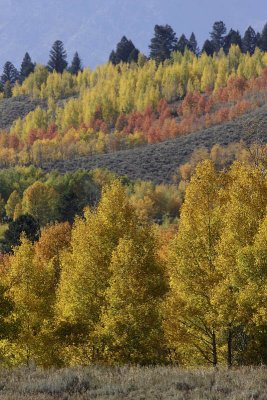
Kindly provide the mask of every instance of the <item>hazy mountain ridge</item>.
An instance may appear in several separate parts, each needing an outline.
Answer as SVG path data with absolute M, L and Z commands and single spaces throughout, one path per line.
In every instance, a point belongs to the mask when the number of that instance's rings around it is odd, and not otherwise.
M 86 65 L 94 66 L 107 60 L 110 52 L 123 35 L 134 31 L 137 45 L 144 44 L 142 50 L 144 50 L 153 32 L 153 22 L 161 19 L 158 10 L 160 0 L 152 0 L 145 3 L 139 0 L 134 2 L 125 0 L 110 0 L 109 2 L 102 0 L 93 5 L 85 0 L 77 0 L 74 5 L 72 0 L 66 0 L 62 8 L 62 0 L 44 2 L 31 0 L 27 1 L 10 0 L 3 5 L 5 18 L 0 23 L 0 61 L 2 65 L 8 59 L 19 65 L 25 52 L 29 51 L 35 61 L 46 62 L 52 43 L 57 39 L 63 40 L 68 53 L 69 62 L 75 50 L 79 51 Z M 12 29 L 15 23 L 16 29 Z
M 224 20 L 228 28 L 233 27 L 242 31 L 250 24 L 257 30 L 261 30 L 266 20 L 258 21 L 256 7 L 252 10 L 250 0 L 238 0 L 226 6 L 218 8 L 217 3 L 211 6 L 207 0 L 198 3 L 191 1 L 186 3 L 176 0 L 168 0 L 164 2 L 157 0 L 101 0 L 94 1 L 88 0 L 0 0 L 1 11 L 0 24 L 0 67 L 8 60 L 19 66 L 26 51 L 30 53 L 34 60 L 41 63 L 47 63 L 49 51 L 53 42 L 58 39 L 63 40 L 68 53 L 69 62 L 77 49 L 86 65 L 94 67 L 98 64 L 106 62 L 110 52 L 123 35 L 128 36 L 142 52 L 147 53 L 150 40 L 153 35 L 154 24 L 171 24 L 179 37 L 183 33 L 189 35 L 194 30 L 201 45 L 208 36 L 210 28 L 215 20 Z M 265 7 L 264 0 L 259 0 L 258 7 Z M 235 13 L 238 8 L 239 13 Z

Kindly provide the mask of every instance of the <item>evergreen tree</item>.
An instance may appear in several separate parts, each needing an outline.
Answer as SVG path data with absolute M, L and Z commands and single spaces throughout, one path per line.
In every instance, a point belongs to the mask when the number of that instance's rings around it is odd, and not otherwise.
M 8 98 L 12 97 L 12 87 L 10 83 L 10 81 L 6 81 L 3 87 L 4 98 Z
M 37 221 L 30 215 L 22 215 L 10 223 L 6 232 L 5 232 L 3 240 L 1 242 L 1 251 L 7 253 L 11 252 L 13 247 L 19 245 L 20 241 L 21 234 L 24 233 L 27 238 L 32 242 L 38 240 L 40 227 Z
M 140 51 L 138 49 L 134 48 L 130 54 L 128 58 L 128 62 L 135 62 L 135 64 L 138 60 L 138 58 Z
M 183 33 L 182 35 L 178 41 L 178 42 L 175 49 L 176 50 L 182 53 L 183 55 L 184 53 L 186 48 L 189 48 L 189 42 L 185 35 Z
M 22 62 L 20 72 L 20 80 L 23 81 L 30 75 L 30 73 L 34 72 L 35 66 L 35 65 L 32 61 L 30 56 L 27 51 Z
M 223 21 L 218 21 L 214 23 L 212 32 L 210 34 L 214 47 L 215 51 L 217 52 L 222 48 L 224 44 L 224 40 L 226 31 L 226 27 Z
M 233 45 L 238 45 L 240 48 L 241 50 L 242 46 L 242 39 L 240 34 L 239 31 L 234 31 L 236 30 L 231 29 L 227 35 L 225 36 L 224 43 L 224 51 L 227 55 L 232 44 Z
M 79 71 L 82 71 L 82 63 L 80 58 L 78 52 L 75 52 L 70 68 L 69 67 L 69 72 L 73 74 L 73 75 L 77 75 Z
M 261 35 L 260 44 L 260 49 L 265 52 L 267 51 L 267 22 L 264 27 Z
M 215 48 L 213 42 L 207 39 L 204 44 L 202 49 L 202 53 L 206 52 L 205 53 L 209 56 L 212 56 L 214 54 L 215 50 Z
M 119 60 L 118 60 L 116 52 L 113 50 L 112 50 L 109 57 L 109 62 L 110 62 L 114 65 L 118 64 L 119 62 Z
M 4 86 L 7 81 L 9 81 L 10 85 L 14 85 L 18 79 L 19 78 L 19 74 L 17 70 L 13 64 L 9 61 L 7 61 L 4 66 L 3 73 L 1 77 L 1 84 Z
M 256 36 L 255 30 L 250 26 L 249 26 L 245 33 L 243 38 L 242 41 L 242 51 L 245 53 L 249 53 L 252 55 L 254 53 L 256 46 L 257 39 Z
M 192 33 L 189 40 L 188 45 L 189 50 L 193 52 L 193 53 L 197 55 L 199 52 L 198 45 L 194 32 L 192 32 Z
M 137 62 L 138 58 L 139 50 L 137 49 L 136 48 L 131 40 L 128 40 L 126 36 L 123 36 L 120 42 L 117 44 L 116 51 L 113 50 L 110 55 L 109 60 L 111 62 L 115 65 L 120 63 L 121 62 L 127 63 L 132 61 Z
M 256 34 L 256 47 L 261 48 L 261 39 L 262 41 L 261 35 L 258 31 Z
M 62 41 L 58 40 L 53 44 L 51 51 L 50 52 L 50 58 L 48 64 L 48 68 L 50 72 L 55 71 L 59 73 L 63 73 L 63 72 L 67 67 L 67 54 L 64 48 Z
M 150 51 L 150 57 L 158 63 L 162 62 L 165 60 L 170 58 L 171 53 L 175 50 L 177 43 L 177 39 L 176 34 L 171 27 L 172 26 L 167 25 L 163 26 L 164 25 L 155 25 L 154 32 L 154 36 L 151 40 L 151 44 L 149 45 Z

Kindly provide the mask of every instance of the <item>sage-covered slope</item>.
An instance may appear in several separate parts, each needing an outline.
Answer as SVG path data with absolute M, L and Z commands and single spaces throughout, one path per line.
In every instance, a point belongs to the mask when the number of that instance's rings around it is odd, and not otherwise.
M 85 169 L 106 168 L 121 175 L 125 175 L 132 179 L 151 180 L 157 182 L 170 182 L 178 166 L 184 163 L 188 160 L 195 149 L 202 147 L 210 149 L 214 144 L 227 145 L 231 143 L 243 141 L 248 144 L 255 142 L 263 143 L 267 142 L 267 107 L 264 106 L 239 118 L 239 119 L 198 132 L 179 137 L 174 139 L 125 151 L 120 151 L 113 153 L 93 156 L 81 157 L 68 161 L 58 161 L 44 165 L 43 168 L 48 171 L 55 170 L 62 172 L 69 171 L 73 171 L 80 168 Z
M 45 107 L 47 102 L 44 100 L 36 99 L 34 100 L 27 96 L 22 95 L 20 96 L 14 97 L 6 99 L 1 99 L 0 104 L 0 129 L 6 129 L 10 127 L 14 121 L 20 118 L 24 118 L 28 113 L 32 111 L 38 106 Z

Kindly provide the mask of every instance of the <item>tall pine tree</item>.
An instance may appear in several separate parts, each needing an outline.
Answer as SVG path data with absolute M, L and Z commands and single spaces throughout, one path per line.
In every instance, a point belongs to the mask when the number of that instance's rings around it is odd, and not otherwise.
M 218 21 L 214 23 L 212 32 L 210 34 L 216 53 L 217 52 L 222 48 L 224 44 L 224 40 L 226 31 L 226 27 L 223 21 Z
M 151 44 L 149 45 L 150 51 L 150 57 L 158 63 L 162 62 L 167 59 L 169 59 L 171 54 L 175 49 L 177 45 L 177 39 L 176 34 L 171 27 L 172 26 L 167 25 L 163 26 L 164 25 L 155 25 L 154 32 L 154 36 L 151 40 Z
M 80 58 L 78 52 L 75 52 L 71 65 L 69 69 L 69 72 L 74 75 L 77 75 L 79 71 L 82 71 L 82 63 Z
M 178 41 L 176 48 L 176 50 L 182 52 L 180 53 L 184 54 L 186 48 L 189 48 L 189 42 L 185 35 L 183 33 Z
M 229 51 L 232 44 L 233 45 L 238 45 L 241 50 L 242 46 L 242 39 L 240 34 L 239 31 L 234 31 L 236 30 L 231 29 L 227 35 L 225 36 L 224 43 L 224 51 L 227 55 Z
M 21 65 L 20 74 L 20 80 L 23 81 L 30 75 L 30 73 L 34 72 L 35 65 L 32 61 L 30 56 L 28 52 L 27 51 L 24 57 Z
M 205 52 L 208 56 L 212 56 L 214 54 L 215 50 L 215 48 L 213 42 L 207 39 L 204 43 L 202 50 L 202 54 L 203 53 Z
M 58 40 L 53 44 L 51 51 L 50 52 L 50 58 L 48 62 L 48 68 L 50 72 L 55 71 L 59 73 L 63 73 L 63 72 L 67 67 L 67 54 L 64 48 L 62 41 Z
M 198 45 L 195 34 L 194 33 L 193 31 L 189 39 L 188 46 L 189 50 L 193 52 L 193 53 L 197 55 L 199 52 Z
M 261 36 L 260 43 L 260 47 L 262 51 L 266 52 L 267 50 L 267 23 L 266 23 L 263 29 Z
M 127 63 L 132 61 L 137 62 L 138 58 L 139 50 L 137 49 L 136 48 L 131 40 L 128 40 L 126 36 L 123 36 L 119 43 L 117 44 L 116 51 L 112 50 L 111 55 L 110 53 L 109 61 L 113 63 L 115 65 L 120 63 L 121 62 Z
M 1 77 L 1 84 L 4 85 L 8 80 L 11 85 L 14 85 L 18 79 L 19 78 L 19 74 L 17 70 L 13 64 L 9 61 L 7 61 L 4 66 L 3 73 Z
M 255 50 L 256 46 L 256 42 L 257 42 L 255 30 L 250 26 L 249 26 L 245 33 L 243 38 L 242 41 L 242 51 L 245 53 L 253 54 Z

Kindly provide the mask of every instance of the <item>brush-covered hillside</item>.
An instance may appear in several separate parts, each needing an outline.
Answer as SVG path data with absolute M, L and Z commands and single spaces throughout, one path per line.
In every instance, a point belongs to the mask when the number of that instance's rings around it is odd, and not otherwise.
M 205 53 L 199 56 L 186 49 L 184 53 L 174 52 L 169 60 L 159 64 L 154 60 L 148 60 L 140 54 L 136 63 L 105 64 L 93 71 L 86 69 L 75 74 L 66 71 L 62 73 L 50 72 L 41 64 L 21 83 L 16 83 L 12 90 L 13 98 L 0 100 L 0 124 L 3 128 L 0 132 L 0 163 L 2 167 L 33 164 L 47 169 L 72 170 L 80 168 L 104 167 L 133 178 L 143 178 L 158 181 L 169 181 L 176 168 L 187 160 L 198 146 L 209 148 L 217 143 L 223 145 L 241 141 L 250 143 L 254 140 L 265 141 L 265 106 L 267 95 L 267 54 L 258 49 L 251 55 L 242 53 L 238 45 L 232 45 L 227 55 L 222 51 L 212 56 Z

